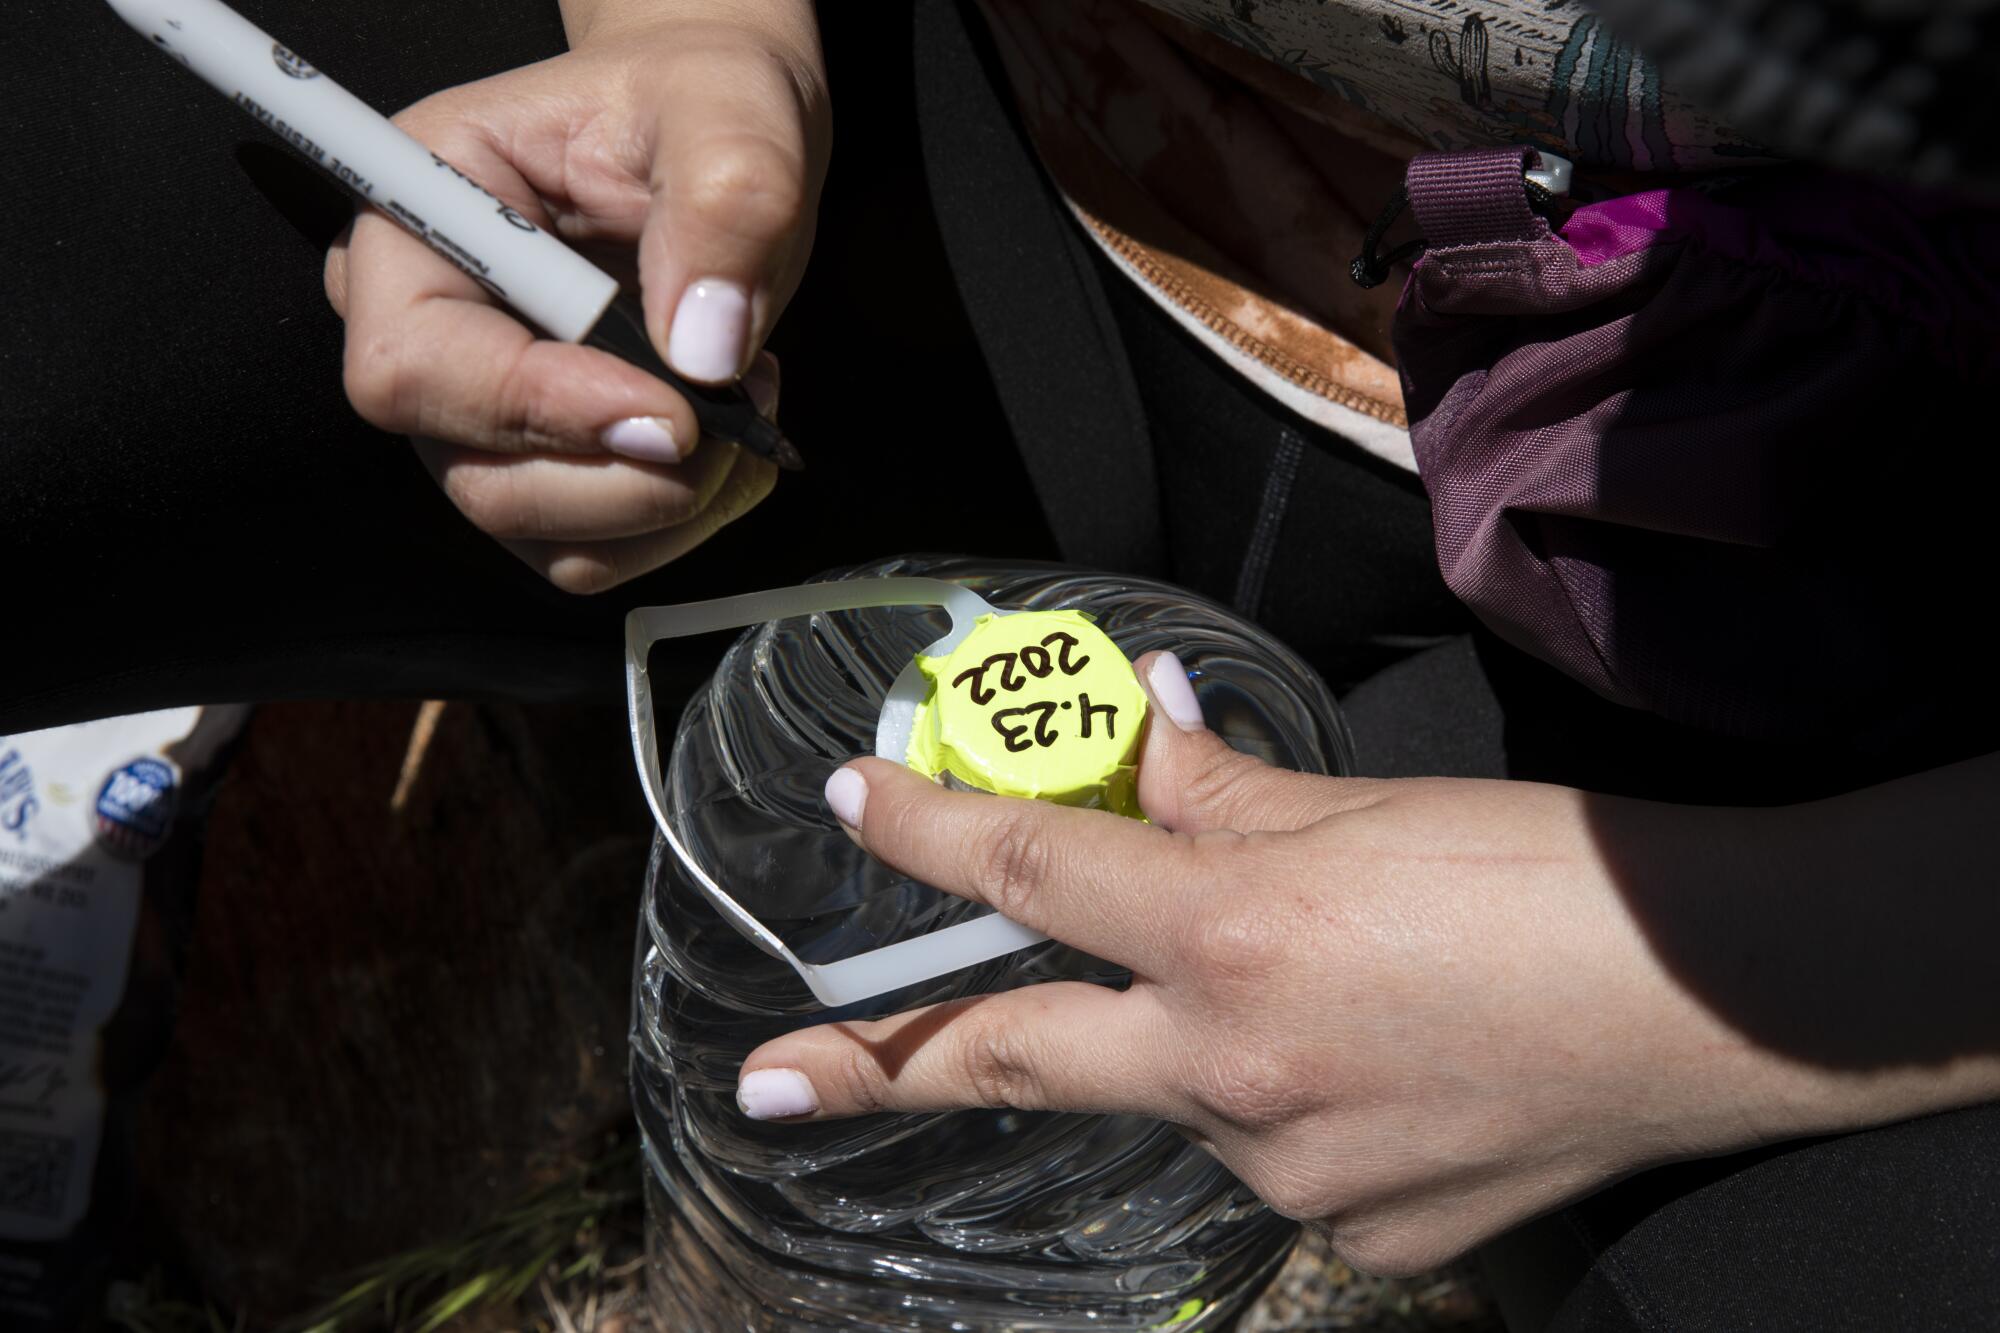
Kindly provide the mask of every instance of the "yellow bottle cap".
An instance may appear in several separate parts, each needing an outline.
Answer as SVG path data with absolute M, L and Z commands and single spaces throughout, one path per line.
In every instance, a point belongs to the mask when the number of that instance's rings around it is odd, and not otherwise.
M 933 777 L 948 772 L 970 786 L 1001 794 L 1107 809 L 1138 818 L 1135 763 L 1148 701 L 1126 656 L 1081 611 L 1063 610 L 980 616 L 972 632 L 946 657 L 917 657 L 931 690 L 916 714 L 906 759 L 909 766 Z

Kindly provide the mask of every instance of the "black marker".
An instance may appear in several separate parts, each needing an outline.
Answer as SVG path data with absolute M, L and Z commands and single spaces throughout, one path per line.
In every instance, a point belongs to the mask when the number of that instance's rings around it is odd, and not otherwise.
M 670 384 L 691 403 L 705 437 L 734 442 L 788 470 L 803 468 L 801 456 L 775 425 L 760 415 L 739 383 L 720 387 L 693 384 L 671 370 L 652 348 L 638 300 L 605 274 L 218 0 L 109 0 L 128 23 L 370 204 L 390 217 L 554 338 L 606 350 Z

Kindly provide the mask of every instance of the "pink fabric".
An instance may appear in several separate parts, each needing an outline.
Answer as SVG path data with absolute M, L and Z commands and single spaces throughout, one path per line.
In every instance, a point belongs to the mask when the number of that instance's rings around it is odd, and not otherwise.
M 1579 209 L 1565 224 L 1560 233 L 1576 252 L 1579 266 L 1589 268 L 1654 245 L 1669 228 L 1668 201 L 1672 191 L 1655 189 Z

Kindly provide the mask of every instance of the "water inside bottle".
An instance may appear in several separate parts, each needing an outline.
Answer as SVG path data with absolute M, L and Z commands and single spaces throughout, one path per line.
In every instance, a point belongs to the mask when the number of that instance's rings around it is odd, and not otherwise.
M 1053 941 L 839 1011 L 820 1010 L 795 973 L 736 933 L 692 887 L 667 843 L 656 837 L 642 911 L 633 1032 L 634 1095 L 645 1140 L 651 1291 L 665 1325 L 678 1331 L 816 1329 L 1081 1330 L 1221 1327 L 1263 1285 L 1288 1250 L 1295 1231 L 1170 1126 L 1142 1119 L 996 1110 L 777 1125 L 747 1120 L 733 1102 L 740 1060 L 764 1040 L 806 1023 L 868 1016 L 1063 977 L 1122 984 L 1123 971 Z M 825 811 L 820 790 L 836 765 L 871 751 L 882 695 L 913 654 L 945 631 L 945 613 L 931 608 L 877 608 L 771 622 L 740 636 L 681 716 L 666 775 L 668 814 L 689 853 L 807 961 L 829 961 L 943 927 L 982 909 L 901 876 L 858 850 Z M 846 572 L 845 578 L 915 574 L 967 582 L 998 607 L 1086 609 L 1129 657 L 1170 648 L 1187 664 L 1207 722 L 1236 748 L 1301 771 L 1347 772 L 1352 748 L 1325 686 L 1293 653 L 1232 612 L 1162 583 L 1035 565 L 905 557 Z

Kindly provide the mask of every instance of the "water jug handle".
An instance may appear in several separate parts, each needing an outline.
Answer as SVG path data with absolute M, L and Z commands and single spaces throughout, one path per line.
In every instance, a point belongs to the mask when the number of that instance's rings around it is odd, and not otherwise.
M 1048 936 L 990 911 L 983 916 L 827 964 L 806 964 L 798 971 L 817 999 L 829 1007 L 845 1006 L 975 965 L 1047 940 Z
M 951 631 L 922 650 L 929 656 L 948 653 L 971 632 L 980 615 L 1003 614 L 968 587 L 944 580 L 902 577 L 818 583 L 673 606 L 635 608 L 625 621 L 628 723 L 641 785 L 659 829 L 690 881 L 730 924 L 764 952 L 792 967 L 822 1004 L 833 1007 L 850 1004 L 977 964 L 1044 940 L 1048 937 L 992 913 L 831 963 L 810 965 L 797 957 L 776 933 L 730 896 L 692 856 L 668 818 L 647 659 L 654 642 L 778 620 L 842 610 L 906 605 L 943 607 L 951 617 Z M 907 746 L 912 685 L 920 682 L 913 663 L 892 684 L 877 735 L 877 753 L 900 761 Z

